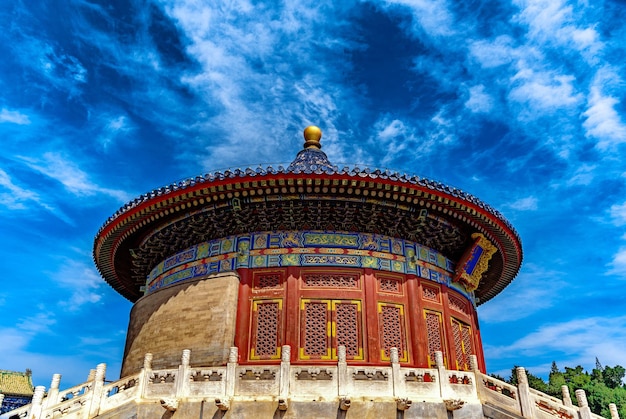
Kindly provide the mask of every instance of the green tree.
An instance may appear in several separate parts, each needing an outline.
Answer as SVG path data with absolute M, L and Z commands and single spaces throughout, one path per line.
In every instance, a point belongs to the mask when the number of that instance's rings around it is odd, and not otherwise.
M 604 384 L 608 387 L 613 389 L 619 387 L 623 387 L 623 380 L 626 373 L 626 369 L 620 365 L 616 365 L 615 367 L 606 366 L 603 371 L 602 375 L 604 380 Z
M 562 391 L 561 387 L 566 384 L 564 373 L 559 370 L 555 361 L 553 361 L 548 381 L 548 391 L 547 393 L 555 397 L 562 398 Z
M 626 418 L 626 386 L 623 382 L 626 375 L 626 369 L 620 365 L 603 367 L 596 358 L 596 365 L 591 374 L 584 370 L 582 366 L 570 367 L 565 367 L 565 371 L 560 371 L 555 362 L 552 363 L 548 383 L 526 370 L 530 387 L 559 398 L 561 397 L 561 386 L 565 384 L 569 388 L 571 397 L 575 398 L 575 390 L 581 389 L 585 391 L 591 412 L 610 419 L 609 403 L 616 403 L 620 417 Z M 513 367 L 509 384 L 518 385 L 516 367 Z
M 591 376 L 585 371 L 584 371 L 582 366 L 579 365 L 574 368 L 565 367 L 564 377 L 565 381 L 569 388 L 572 395 L 576 389 L 582 389 L 591 382 Z
M 528 380 L 529 386 L 534 389 L 548 394 L 548 384 L 540 377 L 536 376 L 525 369 Z M 512 368 L 511 377 L 509 383 L 513 385 L 518 385 L 517 374 L 517 366 Z

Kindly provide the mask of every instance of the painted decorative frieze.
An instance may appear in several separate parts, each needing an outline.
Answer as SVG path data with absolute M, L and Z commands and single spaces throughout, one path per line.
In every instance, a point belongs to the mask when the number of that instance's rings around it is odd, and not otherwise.
M 302 231 L 275 231 L 233 236 L 201 243 L 176 254 L 159 263 L 149 274 L 146 283 L 146 294 L 168 285 L 216 273 L 235 270 L 239 268 L 258 268 L 300 266 L 334 266 L 364 268 L 408 274 L 413 274 L 432 281 L 452 286 L 462 293 L 468 295 L 464 288 L 451 282 L 456 267 L 453 262 L 440 253 L 428 247 L 408 241 L 379 235 L 346 232 Z

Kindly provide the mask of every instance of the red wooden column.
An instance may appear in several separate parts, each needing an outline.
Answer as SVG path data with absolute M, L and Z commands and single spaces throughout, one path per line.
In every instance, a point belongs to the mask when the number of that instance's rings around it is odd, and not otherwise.
M 247 360 L 249 355 L 249 340 L 251 297 L 251 279 L 250 270 L 246 268 L 237 269 L 240 279 L 237 308 L 236 333 L 235 332 L 234 346 L 238 347 L 240 360 Z
M 411 346 L 413 354 L 412 365 L 421 368 L 428 368 L 426 333 L 423 316 L 423 308 L 421 300 L 421 288 L 417 277 L 413 275 L 406 275 L 405 279 L 406 289 L 408 296 L 408 315 L 409 325 L 412 337 L 411 342 Z

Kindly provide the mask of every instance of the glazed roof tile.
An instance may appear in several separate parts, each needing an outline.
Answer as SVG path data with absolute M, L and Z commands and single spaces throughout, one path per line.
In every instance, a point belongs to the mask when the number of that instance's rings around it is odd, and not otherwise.
M 19 372 L 4 370 L 0 370 L 0 393 L 8 395 L 25 396 L 33 396 L 33 387 L 31 374 L 28 372 Z

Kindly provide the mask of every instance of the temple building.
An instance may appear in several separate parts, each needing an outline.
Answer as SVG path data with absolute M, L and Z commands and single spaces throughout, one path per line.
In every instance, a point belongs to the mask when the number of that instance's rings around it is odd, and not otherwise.
M 0 370 L 0 414 L 13 410 L 30 403 L 32 399 L 34 389 L 32 381 L 32 374 L 30 370 L 26 370 L 26 372 L 20 372 L 4 370 Z
M 304 130 L 304 147 L 290 165 L 229 170 L 200 176 L 151 191 L 124 206 L 106 221 L 95 237 L 93 259 L 106 282 L 133 303 L 119 381 L 105 383 L 106 365 L 99 365 L 84 384 L 60 392 L 60 375 L 55 375 L 45 398 L 43 386 L 36 389 L 33 404 L 0 417 L 66 418 L 209 418 L 339 418 L 593 418 L 583 393 L 577 394 L 578 406 L 574 406 L 565 387 L 562 401 L 529 389 L 523 368 L 518 370 L 518 387 L 487 377 L 476 307 L 496 296 L 514 279 L 522 263 L 522 242 L 512 225 L 496 210 L 469 194 L 441 183 L 411 175 L 358 167 L 336 167 L 321 149 L 321 130 L 315 126 Z

